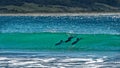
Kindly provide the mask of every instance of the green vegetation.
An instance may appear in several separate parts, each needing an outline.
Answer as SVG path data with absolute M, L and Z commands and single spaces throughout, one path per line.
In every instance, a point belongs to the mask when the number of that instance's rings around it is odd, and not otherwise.
M 0 0 L 0 13 L 36 13 L 34 12 L 41 13 L 51 13 L 62 12 L 60 13 L 69 12 L 73 13 L 82 12 L 120 12 L 120 0 Z

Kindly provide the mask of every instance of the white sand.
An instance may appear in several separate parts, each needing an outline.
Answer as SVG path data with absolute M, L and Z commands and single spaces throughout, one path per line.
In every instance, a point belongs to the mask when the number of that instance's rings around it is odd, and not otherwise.
M 11 14 L 8 13 L 6 14 L 0 14 L 0 16 L 77 16 L 90 15 L 120 15 L 120 13 L 14 13 L 16 14 L 9 13 Z

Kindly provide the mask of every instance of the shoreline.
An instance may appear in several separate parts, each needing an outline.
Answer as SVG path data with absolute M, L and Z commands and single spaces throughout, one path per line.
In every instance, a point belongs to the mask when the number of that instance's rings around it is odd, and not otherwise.
M 1 14 L 0 12 L 0 16 L 78 16 L 91 15 L 89 16 L 94 15 L 96 15 L 94 16 L 99 15 L 120 15 L 120 13 L 116 13 L 112 12 L 114 13 L 7 13 Z

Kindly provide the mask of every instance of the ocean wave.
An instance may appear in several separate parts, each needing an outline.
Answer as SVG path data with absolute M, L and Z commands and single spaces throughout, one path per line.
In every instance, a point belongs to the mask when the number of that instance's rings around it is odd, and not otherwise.
M 14 50 L 18 49 L 25 50 L 37 50 L 35 51 L 44 50 L 65 50 L 82 51 L 120 51 L 120 44 L 119 39 L 120 41 L 120 35 L 116 35 L 104 34 L 79 34 L 57 33 L 7 33 L 3 34 L 4 33 L 0 34 L 0 47 L 1 49 L 10 50 L 8 49 Z M 71 37 L 72 37 L 70 41 L 69 38 Z M 68 42 L 65 41 L 69 40 L 68 41 Z

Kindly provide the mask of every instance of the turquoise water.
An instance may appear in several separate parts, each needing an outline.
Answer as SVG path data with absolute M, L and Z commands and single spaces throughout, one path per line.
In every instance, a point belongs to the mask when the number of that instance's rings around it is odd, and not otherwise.
M 72 50 L 89 51 L 120 51 L 120 36 L 118 35 L 101 34 L 76 34 L 60 33 L 11 33 L 13 34 L 9 33 L 4 33 L 6 34 L 0 34 L 0 45 L 1 49 L 9 49 L 13 50 L 17 49 L 28 50 Z M 72 45 L 72 43 L 78 38 L 83 38 L 76 43 L 77 44 Z M 71 36 L 73 36 L 73 38 L 68 42 L 64 42 Z M 64 41 L 60 44 L 56 46 L 55 44 L 59 42 L 61 40 L 62 40 Z
M 80 15 L 82 16 L 0 16 L 0 67 L 7 68 L 14 68 L 12 67 L 18 68 L 22 67 L 23 68 L 37 68 L 35 67 L 42 68 L 119 68 L 120 66 L 120 26 L 120 15 L 88 15 L 90 16 L 84 15 Z

